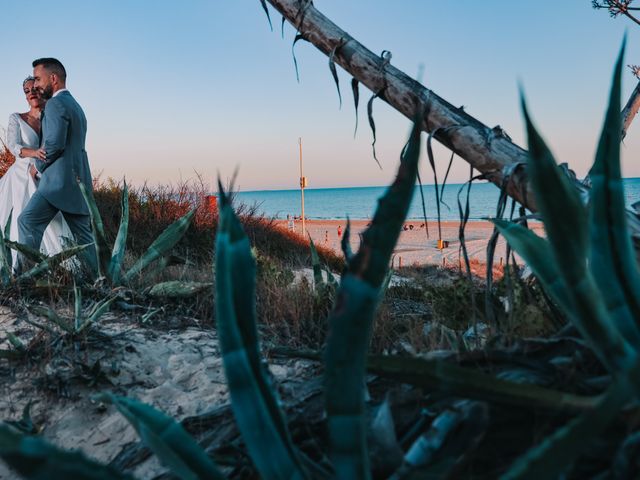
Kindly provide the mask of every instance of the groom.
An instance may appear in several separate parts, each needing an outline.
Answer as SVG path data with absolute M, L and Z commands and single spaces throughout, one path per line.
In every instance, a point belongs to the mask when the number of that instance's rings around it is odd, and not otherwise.
M 41 148 L 44 152 L 43 159 L 35 159 L 35 166 L 31 165 L 30 174 L 39 185 L 18 219 L 19 241 L 39 251 L 44 231 L 56 214 L 60 211 L 68 224 L 77 244 L 91 244 L 85 251 L 85 257 L 93 275 L 97 274 L 97 262 L 89 212 L 77 182 L 82 182 L 90 195 L 92 191 L 92 179 L 85 147 L 85 142 L 87 123 L 83 110 L 66 88 L 66 70 L 60 61 L 54 58 L 41 58 L 33 62 L 34 87 L 38 89 L 47 102 L 43 114 L 41 126 L 42 130 Z M 22 269 L 24 259 L 21 259 L 18 269 Z

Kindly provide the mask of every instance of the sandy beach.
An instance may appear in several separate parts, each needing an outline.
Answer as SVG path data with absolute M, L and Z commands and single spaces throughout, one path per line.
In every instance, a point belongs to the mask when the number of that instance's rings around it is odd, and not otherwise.
M 406 230 L 402 231 L 396 247 L 394 266 L 424 265 L 429 264 L 459 266 L 459 222 L 447 221 L 441 223 L 441 238 L 449 243 L 447 248 L 438 249 L 438 225 L 436 221 L 428 221 L 428 235 L 423 220 L 407 220 L 405 224 Z M 347 222 L 343 220 L 306 220 L 305 225 L 307 231 L 315 243 L 340 251 L 340 242 Z M 487 221 L 469 221 L 465 230 L 466 245 L 470 259 L 486 263 L 486 247 L 493 230 L 493 225 Z M 360 235 L 367 227 L 369 220 L 351 220 L 351 238 L 350 242 L 354 251 L 358 248 Z M 498 265 L 506 254 L 506 245 L 504 239 L 500 236 L 495 255 L 495 261 Z M 299 219 L 294 224 L 294 230 L 298 233 L 302 234 L 302 223 Z M 540 235 L 544 234 L 542 224 L 534 224 L 532 228 Z M 277 222 L 284 228 L 288 228 L 287 220 Z M 338 227 L 342 233 L 338 235 Z

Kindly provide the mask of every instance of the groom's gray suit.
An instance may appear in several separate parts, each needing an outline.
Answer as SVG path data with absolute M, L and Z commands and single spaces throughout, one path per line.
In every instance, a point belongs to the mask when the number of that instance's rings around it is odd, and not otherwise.
M 46 160 L 36 160 L 35 165 L 41 176 L 37 189 L 24 209 L 18 220 L 20 242 L 39 250 L 44 231 L 58 211 L 62 213 L 78 244 L 94 243 L 90 220 L 89 211 L 78 185 L 78 180 L 84 184 L 88 192 L 92 192 L 92 179 L 85 147 L 87 123 L 83 110 L 70 93 L 65 89 L 57 92 L 46 104 L 42 121 L 42 138 L 41 147 L 46 151 Z M 86 259 L 95 273 L 97 269 L 95 247 L 91 246 L 86 251 Z

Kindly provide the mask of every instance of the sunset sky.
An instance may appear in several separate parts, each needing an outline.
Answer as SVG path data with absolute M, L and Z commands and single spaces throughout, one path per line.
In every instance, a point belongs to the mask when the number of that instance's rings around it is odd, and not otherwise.
M 30 71 L 33 58 L 55 55 L 68 69 L 68 88 L 84 108 L 89 124 L 87 148 L 94 175 L 157 184 L 192 178 L 197 171 L 211 182 L 218 173 L 226 179 L 239 167 L 238 185 L 242 190 L 296 188 L 298 173 L 298 136 L 303 138 L 305 168 L 310 187 L 384 185 L 391 180 L 410 122 L 379 100 L 373 105 L 378 131 L 378 150 L 383 169 L 379 169 L 371 156 L 371 133 L 366 120 L 366 104 L 371 92 L 361 88 L 360 127 L 354 140 L 354 113 L 348 75 L 339 69 L 343 98 L 341 110 L 325 56 L 305 41 L 296 45 L 301 82 L 297 83 L 290 49 L 295 32 L 287 24 L 283 40 L 280 35 L 280 16 L 271 8 L 274 29 L 272 33 L 258 0 L 190 0 L 182 2 L 164 0 L 60 1 L 54 4 L 39 1 L 3 3 L 0 36 L 4 47 L 0 80 L 0 128 L 5 126 L 10 113 L 26 109 L 20 83 Z M 623 18 L 611 19 L 606 12 L 591 9 L 591 0 L 456 0 L 315 0 L 316 7 L 372 51 L 391 50 L 392 64 L 414 77 L 423 65 L 423 83 L 454 105 L 464 105 L 467 112 L 489 126 L 500 124 L 515 141 L 523 146 L 523 128 L 518 98 L 518 81 L 523 84 L 534 119 L 560 161 L 568 162 L 582 177 L 590 167 L 604 112 L 614 62 L 625 32 L 629 35 L 626 63 L 640 64 L 640 27 Z M 635 119 L 624 145 L 624 175 L 640 177 L 640 119 Z M 469 167 L 458 159 L 452 173 L 453 181 L 463 181 Z M 625 68 L 624 101 L 638 81 Z M 448 157 L 444 149 L 436 150 L 440 168 L 444 171 Z M 423 178 L 428 182 L 432 175 L 423 163 Z

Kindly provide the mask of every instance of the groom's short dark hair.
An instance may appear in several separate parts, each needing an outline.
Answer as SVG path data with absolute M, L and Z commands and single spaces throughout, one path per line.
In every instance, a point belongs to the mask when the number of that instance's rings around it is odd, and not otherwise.
M 37 59 L 32 62 L 32 67 L 37 67 L 35 66 L 41 65 L 48 70 L 56 74 L 60 77 L 62 81 L 66 81 L 66 70 L 62 63 L 55 58 L 46 57 Z

